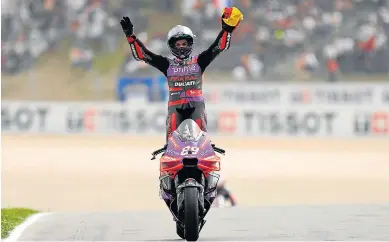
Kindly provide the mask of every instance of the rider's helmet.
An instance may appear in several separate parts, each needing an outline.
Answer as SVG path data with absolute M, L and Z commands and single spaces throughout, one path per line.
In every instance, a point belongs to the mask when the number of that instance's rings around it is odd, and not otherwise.
M 185 26 L 181 25 L 178 25 L 174 27 L 168 32 L 167 39 L 167 43 L 170 50 L 172 54 L 176 57 L 180 59 L 185 59 L 189 57 L 193 50 L 194 38 L 196 37 L 193 33 L 191 29 Z M 183 40 L 183 39 L 187 40 L 188 44 L 187 46 L 176 46 L 176 42 L 179 40 Z

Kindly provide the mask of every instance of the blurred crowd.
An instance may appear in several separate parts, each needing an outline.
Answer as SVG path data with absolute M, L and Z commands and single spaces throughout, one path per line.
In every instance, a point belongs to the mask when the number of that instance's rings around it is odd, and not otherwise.
M 244 21 L 234 33 L 231 49 L 222 54 L 223 58 L 216 61 L 210 66 L 208 72 L 220 73 L 238 80 L 256 81 L 267 80 L 284 80 L 290 78 L 308 80 L 323 77 L 330 81 L 336 81 L 346 74 L 389 74 L 389 0 L 167 0 L 161 1 L 140 0 L 2 0 L 2 73 L 15 74 L 32 68 L 37 59 L 46 52 L 55 50 L 64 40 L 70 43 L 69 57 L 73 66 L 90 70 L 94 56 L 104 53 L 116 51 L 123 37 L 118 21 L 122 16 L 127 15 L 136 20 L 136 32 L 139 38 L 144 41 L 148 48 L 160 54 L 169 55 L 166 45 L 166 33 L 148 33 L 149 20 L 147 16 L 138 10 L 150 8 L 170 14 L 176 14 L 172 9 L 177 9 L 180 17 L 176 24 L 188 25 L 196 35 L 196 53 L 206 48 L 214 41 L 220 29 L 220 16 L 223 8 L 232 5 L 238 7 L 245 15 Z M 134 61 L 128 49 L 118 75 L 136 76 L 155 71 L 143 63 Z
M 56 51 L 61 43 L 66 42 L 68 54 L 73 66 L 82 68 L 87 70 L 91 68 L 93 58 L 101 53 L 112 52 L 118 48 L 118 38 L 123 37 L 118 20 L 124 15 L 130 15 L 136 17 L 139 21 L 137 29 L 143 30 L 147 24 L 147 19 L 136 10 L 151 4 L 149 0 L 116 0 L 112 1 L 106 0 L 2 0 L 2 67 L 2 73 L 16 74 L 29 69 L 33 67 L 39 57 L 50 51 Z
M 245 19 L 233 37 L 233 47 L 227 52 L 223 54 L 223 61 L 216 61 L 212 66 L 213 70 L 232 70 L 232 76 L 239 80 L 248 80 L 257 81 L 266 79 L 275 80 L 286 80 L 290 78 L 309 80 L 319 76 L 325 77 L 330 81 L 336 81 L 344 74 L 359 74 L 370 73 L 389 75 L 389 0 L 361 0 L 357 1 L 349 0 L 242 0 L 232 2 L 245 13 Z M 226 3 L 231 4 L 231 1 L 217 1 L 185 0 L 183 4 L 183 15 L 185 22 L 190 26 L 194 26 L 196 33 L 204 45 L 209 45 L 216 35 L 219 28 L 218 21 L 222 6 L 214 3 Z

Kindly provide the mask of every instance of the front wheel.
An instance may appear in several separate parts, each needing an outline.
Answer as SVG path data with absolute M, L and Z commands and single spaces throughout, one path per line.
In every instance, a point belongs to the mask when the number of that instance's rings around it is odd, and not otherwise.
M 184 209 L 185 233 L 185 237 L 187 241 L 197 241 L 199 237 L 199 216 L 198 191 L 196 187 L 186 187 L 184 191 L 185 196 L 184 201 Z

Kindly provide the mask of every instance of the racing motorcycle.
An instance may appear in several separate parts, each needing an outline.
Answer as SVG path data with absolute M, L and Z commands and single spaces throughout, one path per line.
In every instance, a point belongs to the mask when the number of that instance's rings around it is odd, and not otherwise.
M 176 232 L 178 236 L 189 241 L 195 241 L 199 238 L 199 234 L 206 221 L 204 218 L 210 209 L 217 193 L 216 188 L 220 176 L 214 171 L 220 171 L 220 158 L 215 152 L 225 155 L 225 150 L 219 148 L 212 144 L 206 132 L 202 131 L 195 121 L 191 119 L 185 119 L 173 133 L 164 147 L 153 152 L 152 161 L 159 153 L 164 153 L 160 159 L 160 195 L 170 210 L 176 223 Z

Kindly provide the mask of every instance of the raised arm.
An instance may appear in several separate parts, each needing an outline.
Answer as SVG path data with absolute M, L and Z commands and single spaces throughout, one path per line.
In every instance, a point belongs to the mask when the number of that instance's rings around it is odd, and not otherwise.
M 199 55 L 198 59 L 198 63 L 203 72 L 208 66 L 220 53 L 229 49 L 231 41 L 232 33 L 240 23 L 243 18 L 243 16 L 238 9 L 234 8 L 225 8 L 223 14 L 221 18 L 222 25 L 222 29 L 215 40 L 208 49 L 204 51 Z
M 222 30 L 218 35 L 216 39 L 211 45 L 211 46 L 200 54 L 199 53 L 198 59 L 198 63 L 202 71 L 204 72 L 205 70 L 212 61 L 222 52 L 228 49 L 230 46 L 231 37 L 232 33 L 225 30 Z
M 160 55 L 154 53 L 147 49 L 144 45 L 133 33 L 133 25 L 128 17 L 123 17 L 120 23 L 121 23 L 124 34 L 125 33 L 126 37 L 131 49 L 132 54 L 137 61 L 143 61 L 152 66 L 156 68 L 166 75 L 168 67 L 169 67 L 169 63 L 168 59 Z

